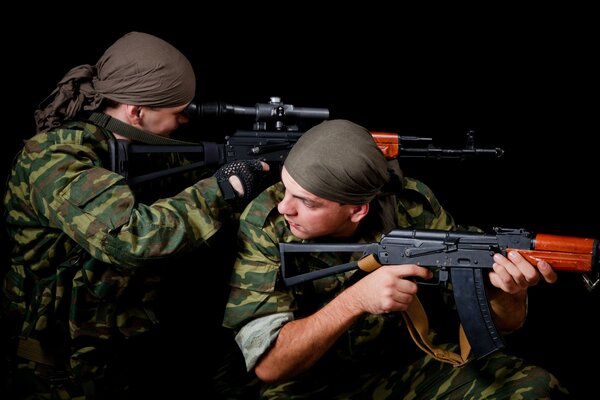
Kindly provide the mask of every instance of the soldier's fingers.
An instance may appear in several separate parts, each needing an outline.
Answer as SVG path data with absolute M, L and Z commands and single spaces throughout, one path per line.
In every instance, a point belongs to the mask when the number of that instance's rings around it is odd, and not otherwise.
M 548 262 L 542 260 L 542 261 L 538 262 L 537 267 L 544 280 L 549 283 L 552 283 L 556 282 L 558 277 L 556 273 Z
M 414 264 L 406 264 L 402 265 L 387 265 L 393 268 L 397 276 L 401 278 L 412 277 L 419 277 L 425 279 L 430 279 L 433 275 L 431 271 L 428 268 Z
M 528 285 L 535 285 L 539 282 L 540 278 L 540 274 L 537 268 L 534 266 L 517 251 L 511 251 L 508 256 L 511 261 L 516 265 L 517 271 L 513 271 L 513 276 L 522 276 Z M 519 277 L 518 282 L 521 283 Z
M 495 264 L 499 267 L 494 267 L 494 271 L 500 275 L 500 279 L 508 285 L 512 281 L 520 286 L 528 286 L 537 283 L 536 277 L 537 273 L 532 267 L 521 255 L 516 252 L 509 253 L 510 260 L 499 254 L 494 255 Z M 528 272 L 528 276 L 524 274 L 524 271 Z M 529 281 L 530 278 L 532 282 Z
M 248 167 L 253 171 L 269 171 L 270 167 L 266 162 L 258 160 L 250 160 L 248 163 Z

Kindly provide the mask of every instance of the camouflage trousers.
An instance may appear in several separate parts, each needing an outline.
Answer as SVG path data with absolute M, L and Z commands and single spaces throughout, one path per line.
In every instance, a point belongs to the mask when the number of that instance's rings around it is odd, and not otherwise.
M 411 399 L 415 400 L 456 399 L 503 399 L 570 399 L 568 392 L 551 373 L 520 358 L 497 352 L 481 360 L 471 362 L 462 367 L 454 367 L 427 356 L 400 370 L 383 370 L 374 365 L 353 364 L 353 368 L 329 369 L 327 374 L 303 374 L 301 379 L 274 385 L 264 385 L 261 392 L 261 399 Z

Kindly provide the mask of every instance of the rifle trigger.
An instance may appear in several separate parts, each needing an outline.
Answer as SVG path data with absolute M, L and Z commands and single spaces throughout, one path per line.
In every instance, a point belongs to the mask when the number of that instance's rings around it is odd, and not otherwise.
M 438 272 L 438 275 L 439 273 L 438 280 L 439 282 L 443 282 L 443 283 L 447 282 L 449 278 L 449 274 L 448 270 L 443 269 Z

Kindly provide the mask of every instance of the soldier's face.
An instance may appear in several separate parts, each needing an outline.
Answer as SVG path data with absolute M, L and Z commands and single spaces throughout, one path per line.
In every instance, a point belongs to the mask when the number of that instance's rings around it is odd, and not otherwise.
M 181 125 L 189 122 L 189 117 L 183 113 L 187 105 L 183 105 L 185 106 L 162 108 L 146 107 L 140 107 L 141 111 L 140 112 L 140 127 L 145 131 L 159 136 L 163 136 L 167 137 Z
M 305 190 L 289 175 L 284 167 L 282 171 L 282 181 L 286 189 L 284 198 L 278 205 L 278 210 L 285 218 L 288 223 L 293 234 L 300 239 L 309 239 L 326 236 L 339 237 L 347 237 L 352 235 L 358 223 L 355 219 L 356 211 L 360 206 L 344 205 L 321 198 Z

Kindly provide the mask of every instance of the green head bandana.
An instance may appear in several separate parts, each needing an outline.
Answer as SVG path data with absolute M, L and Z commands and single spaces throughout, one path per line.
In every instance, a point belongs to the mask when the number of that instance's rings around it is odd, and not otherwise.
M 320 123 L 303 134 L 287 156 L 284 165 L 288 173 L 302 188 L 319 197 L 343 204 L 359 205 L 369 203 L 389 180 L 389 175 L 387 162 L 383 154 L 376 144 L 368 130 L 356 124 L 346 120 L 331 120 Z
M 137 32 L 130 32 L 119 39 L 109 47 L 95 65 L 83 65 L 75 67 L 68 72 L 58 84 L 57 88 L 44 100 L 35 114 L 38 131 L 49 129 L 58 126 L 65 120 L 72 119 L 80 110 L 93 111 L 100 107 L 102 99 L 106 98 L 120 103 L 156 107 L 175 107 L 189 103 L 194 97 L 196 84 L 194 71 L 188 59 L 173 46 L 161 39 L 149 34 Z

